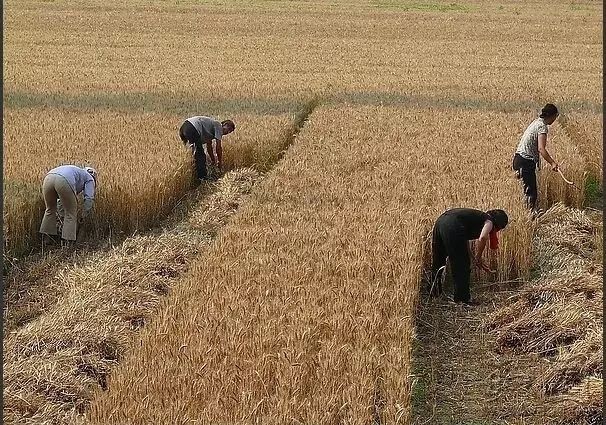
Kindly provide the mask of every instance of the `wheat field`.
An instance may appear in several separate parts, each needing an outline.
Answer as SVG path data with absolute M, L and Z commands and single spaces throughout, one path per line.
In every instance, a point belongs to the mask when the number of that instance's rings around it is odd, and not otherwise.
M 316 109 L 288 154 L 206 255 L 202 256 L 161 310 L 165 314 L 142 333 L 143 347 L 109 378 L 110 388 L 92 408 L 92 423 L 179 423 L 187 419 L 203 423 L 331 423 L 335 421 L 367 423 L 375 418 L 386 423 L 410 422 L 410 351 L 414 337 L 413 309 L 419 292 L 427 233 L 431 230 L 431 219 L 447 208 L 462 205 L 485 209 L 500 207 L 508 210 L 513 222 L 505 233 L 498 257 L 491 258 L 502 281 L 529 272 L 531 227 L 521 199 L 520 190 L 507 165 L 508 147 L 496 140 L 504 155 L 491 155 L 495 150 L 483 143 L 491 128 L 482 126 L 462 148 L 446 141 L 464 137 L 456 131 L 444 135 L 438 123 L 443 120 L 460 122 L 454 127 L 467 130 L 467 124 L 494 120 L 494 116 L 455 110 L 432 114 L 431 110 L 366 107 L 321 107 Z M 512 124 L 507 130 L 514 132 L 524 120 L 519 114 L 499 114 L 495 119 Z M 377 120 L 385 133 L 370 137 L 364 132 Z M 360 135 L 365 135 L 373 150 L 359 152 Z M 457 155 L 468 157 L 463 166 L 446 159 Z M 566 189 L 546 183 L 544 194 Z M 410 155 L 426 149 L 436 153 L 435 157 Z M 226 259 L 215 266 L 212 258 Z M 331 149 L 319 155 L 331 140 Z M 436 197 L 436 187 L 446 188 Z
M 144 329 L 119 338 L 125 348 L 118 364 L 102 364 L 108 379 L 104 392 L 92 380 L 68 382 L 81 394 L 71 401 L 53 399 L 57 394 L 26 388 L 48 358 L 46 381 L 56 385 L 56 376 L 69 376 L 79 359 L 77 350 L 55 355 L 42 347 L 33 360 L 15 348 L 4 380 L 20 391 L 5 390 L 12 423 L 129 424 L 168 423 L 280 424 L 285 423 L 412 423 L 414 318 L 429 261 L 429 235 L 433 222 L 447 207 L 505 208 L 511 220 L 496 254 L 485 253 L 497 276 L 474 271 L 475 281 L 492 283 L 527 277 L 531 271 L 534 224 L 524 208 L 521 186 L 511 172 L 511 159 L 521 134 L 546 102 L 556 103 L 563 115 L 550 128 L 549 148 L 567 177 L 582 187 L 588 174 L 601 175 L 601 131 L 602 3 L 597 1 L 467 2 L 359 1 L 131 1 L 12 0 L 6 3 L 4 170 L 5 255 L 25 251 L 34 243 L 42 207 L 39 187 L 46 170 L 65 162 L 92 165 L 99 169 L 99 194 L 93 215 L 97 238 L 110 232 L 132 233 L 158 224 L 193 187 L 191 160 L 177 136 L 180 123 L 190 115 L 207 114 L 236 121 L 236 131 L 224 141 L 226 169 L 251 167 L 265 175 L 211 244 L 194 256 L 191 267 L 176 279 L 169 294 L 149 307 Z M 541 207 L 560 201 L 579 208 L 585 201 L 584 191 L 570 187 L 547 167 L 539 173 Z M 67 309 L 56 307 L 5 339 L 5 347 L 15 347 L 66 318 Z M 87 303 L 84 310 L 93 318 L 87 336 L 117 319 L 95 303 Z M 107 272 L 82 290 L 98 287 L 120 288 L 119 278 Z M 78 289 L 63 298 L 71 308 L 78 309 Z M 173 258 L 161 250 L 155 257 Z M 109 288 L 103 299 L 113 299 Z
M 194 184 L 191 156 L 178 137 L 178 128 L 186 117 L 155 113 L 127 114 L 110 111 L 95 114 L 58 109 L 40 111 L 36 107 L 5 111 L 5 194 L 4 203 L 5 247 L 8 252 L 17 253 L 22 252 L 38 239 L 37 234 L 44 207 L 40 187 L 45 174 L 55 166 L 66 163 L 95 167 L 99 173 L 96 201 L 90 228 L 98 237 L 110 233 L 125 233 L 157 225 Z M 224 152 L 224 164 L 226 169 L 256 165 L 263 171 L 280 151 L 294 118 L 294 113 L 264 116 L 251 114 L 229 115 L 244 128 L 232 137 L 226 137 Z M 35 120 L 36 126 L 29 125 Z
M 99 206 L 99 227 L 132 230 L 155 224 L 151 216 L 162 216 L 169 204 L 191 185 L 181 171 L 184 159 L 175 135 L 181 120 L 190 115 L 204 113 L 237 119 L 237 114 L 295 115 L 310 98 L 318 97 L 329 103 L 376 104 L 399 106 L 459 107 L 489 111 L 536 111 L 547 101 L 556 102 L 565 113 L 595 114 L 600 111 L 601 69 L 600 11 L 592 1 L 576 6 L 561 3 L 539 14 L 539 2 L 525 4 L 474 2 L 454 6 L 438 2 L 423 4 L 392 1 L 359 2 L 356 7 L 325 1 L 309 4 L 294 2 L 209 2 L 203 5 L 194 2 L 134 1 L 126 5 L 115 2 L 8 2 L 6 19 L 7 45 L 5 58 L 6 176 L 5 191 L 14 194 L 6 203 L 7 251 L 22 252 L 34 237 L 40 204 L 39 187 L 43 170 L 65 161 L 96 163 L 110 188 Z M 115 189 L 115 173 L 138 163 L 132 189 Z M 153 181 L 178 173 L 178 183 L 166 178 L 163 189 L 148 192 L 138 189 L 146 185 L 151 172 Z M 276 131 L 273 120 L 255 119 L 257 133 Z M 552 47 L 553 26 L 534 24 L 538 16 L 557 26 L 561 40 Z M 48 161 L 43 164 L 36 148 L 48 136 Z M 195 37 L 188 30 L 198 23 L 204 36 Z M 106 159 L 117 154 L 124 159 L 109 164 Z M 53 32 L 37 31 L 52 22 Z M 116 143 L 116 150 L 104 150 L 108 143 Z M 130 213 L 143 205 L 145 213 Z M 212 62 L 220 56 L 221 70 Z M 24 172 L 21 163 L 34 165 Z M 132 31 L 131 22 L 137 21 L 137 31 Z M 525 31 L 512 31 L 513 23 Z M 59 149 L 58 158 L 49 152 Z

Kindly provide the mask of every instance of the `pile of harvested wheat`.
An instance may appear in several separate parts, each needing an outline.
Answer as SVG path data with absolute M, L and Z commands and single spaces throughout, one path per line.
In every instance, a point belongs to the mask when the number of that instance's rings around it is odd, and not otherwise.
M 490 319 L 488 325 L 496 335 L 497 344 L 501 350 L 513 350 L 517 352 L 534 353 L 549 360 L 549 364 L 536 384 L 536 390 L 553 397 L 548 398 L 550 408 L 558 411 L 565 424 L 601 424 L 603 398 L 602 393 L 603 345 L 602 302 L 603 296 L 602 279 L 603 271 L 600 257 L 603 231 L 601 217 L 592 218 L 587 212 L 557 204 L 546 212 L 539 220 L 535 240 L 535 250 L 536 278 L 527 283 L 509 305 L 497 311 Z
M 252 169 L 242 169 L 230 172 L 217 184 L 217 190 L 191 211 L 187 220 L 159 235 L 143 235 L 131 237 L 110 252 L 94 255 L 81 265 L 65 268 L 54 277 L 53 283 L 61 294 L 55 304 L 37 318 L 5 336 L 4 343 L 4 422 L 9 423 L 79 423 L 96 389 L 107 389 L 107 376 L 123 357 L 141 328 L 153 318 L 156 308 L 182 273 L 189 268 L 190 260 L 209 244 L 213 235 L 234 212 L 260 175 Z

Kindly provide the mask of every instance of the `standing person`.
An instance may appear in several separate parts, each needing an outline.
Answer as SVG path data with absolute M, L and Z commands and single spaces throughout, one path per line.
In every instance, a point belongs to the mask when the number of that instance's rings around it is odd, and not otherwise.
M 223 136 L 235 131 L 235 125 L 233 121 L 227 120 L 220 122 L 210 117 L 204 116 L 194 116 L 184 121 L 179 130 L 179 135 L 184 144 L 189 144 L 193 147 L 196 169 L 197 178 L 201 180 L 207 179 L 206 156 L 203 148 L 205 144 L 212 164 L 221 169 L 222 165 L 222 148 L 221 144 Z M 214 156 L 212 141 L 216 140 L 216 161 Z
M 69 245 L 75 243 L 77 231 L 77 195 L 83 192 L 84 199 L 83 212 L 83 218 L 88 216 L 93 207 L 96 188 L 97 172 L 94 168 L 88 167 L 81 168 L 73 165 L 62 165 L 49 171 L 43 182 L 42 191 L 46 208 L 39 231 L 43 234 L 43 239 L 47 242 L 54 242 L 53 236 L 57 236 L 57 204 L 58 198 L 64 211 L 64 218 L 61 238 Z
M 538 118 L 533 121 L 527 128 L 523 134 L 515 152 L 512 166 L 516 174 L 518 179 L 522 179 L 524 192 L 526 199 L 527 207 L 536 213 L 537 209 L 538 190 L 536 174 L 536 169 L 540 169 L 540 157 L 543 157 L 550 165 L 553 171 L 558 171 L 558 165 L 546 148 L 547 144 L 548 126 L 554 123 L 559 114 L 557 107 L 552 104 L 546 104 L 542 109 Z
M 456 208 L 444 212 L 437 220 L 433 228 L 432 239 L 432 252 L 431 295 L 438 295 L 442 292 L 441 283 L 441 277 L 446 264 L 446 259 L 449 257 L 454 284 L 454 301 L 466 304 L 476 304 L 471 301 L 470 289 L 471 258 L 476 266 L 486 271 L 491 272 L 488 266 L 483 263 L 482 255 L 488 241 L 492 250 L 497 249 L 498 245 L 497 233 L 508 225 L 508 216 L 503 210 L 497 209 L 484 212 L 479 210 L 466 208 Z M 471 252 L 469 240 L 478 240 L 475 254 Z

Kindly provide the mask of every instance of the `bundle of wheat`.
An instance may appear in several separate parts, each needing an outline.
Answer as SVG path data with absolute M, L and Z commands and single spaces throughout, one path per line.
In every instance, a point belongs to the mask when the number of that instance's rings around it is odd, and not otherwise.
M 540 275 L 523 286 L 510 304 L 496 311 L 490 318 L 487 325 L 495 335 L 498 348 L 502 350 L 511 348 L 517 351 L 550 357 L 550 363 L 535 384 L 536 390 L 544 394 L 557 396 L 553 401 L 562 409 L 561 416 L 568 419 L 570 423 L 595 423 L 597 412 L 602 410 L 602 394 L 595 392 L 597 379 L 601 382 L 603 365 L 602 344 L 602 310 L 603 302 L 602 267 L 595 255 L 595 251 L 601 249 L 602 224 L 586 212 L 557 204 L 538 219 L 535 241 L 536 248 L 535 257 Z

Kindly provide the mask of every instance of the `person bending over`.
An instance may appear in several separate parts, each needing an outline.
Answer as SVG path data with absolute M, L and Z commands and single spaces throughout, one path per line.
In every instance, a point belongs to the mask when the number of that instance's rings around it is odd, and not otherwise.
M 469 304 L 476 304 L 471 301 L 470 288 L 470 276 L 472 259 L 476 266 L 486 271 L 490 271 L 489 267 L 483 263 L 482 255 L 488 241 L 492 249 L 496 249 L 498 245 L 497 233 L 508 225 L 508 217 L 504 210 L 497 209 L 484 212 L 479 210 L 467 208 L 458 208 L 448 210 L 438 217 L 434 225 L 432 235 L 432 266 L 430 295 L 438 295 L 442 293 L 441 278 L 444 272 L 447 258 L 450 260 L 451 270 L 454 283 L 454 301 Z M 478 239 L 475 253 L 471 252 L 469 241 Z
M 204 149 L 204 144 L 206 146 L 211 163 L 221 169 L 222 165 L 222 138 L 235 130 L 235 125 L 233 121 L 227 120 L 220 122 L 208 116 L 194 116 L 185 120 L 181 126 L 179 131 L 179 135 L 184 144 L 192 147 L 195 160 L 196 174 L 197 178 L 201 180 L 207 179 L 206 156 Z M 216 160 L 213 150 L 212 140 L 215 140 L 216 150 Z
M 84 201 L 82 219 L 86 218 L 90 213 L 93 207 L 97 181 L 97 172 L 94 168 L 88 167 L 81 168 L 73 165 L 62 165 L 49 171 L 43 180 L 42 191 L 45 204 L 45 211 L 39 231 L 43 236 L 43 242 L 52 243 L 56 242 L 53 237 L 58 234 L 57 219 L 57 205 L 59 201 L 64 215 L 61 236 L 65 245 L 71 246 L 75 243 L 77 232 L 77 195 L 83 193 Z

